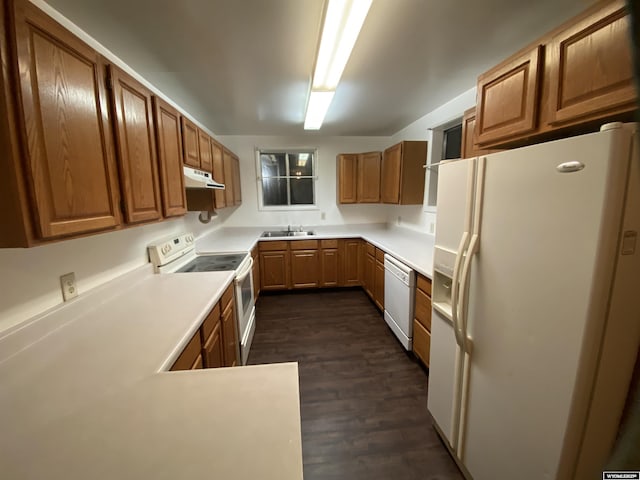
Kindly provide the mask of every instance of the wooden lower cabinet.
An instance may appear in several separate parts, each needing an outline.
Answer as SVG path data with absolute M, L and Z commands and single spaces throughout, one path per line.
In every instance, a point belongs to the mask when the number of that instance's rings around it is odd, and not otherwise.
M 254 300 L 257 300 L 260 292 L 261 279 L 260 276 L 260 264 L 258 248 L 257 246 L 252 249 L 251 255 L 253 262 L 252 272 L 252 276 L 254 295 Z
M 337 287 L 339 284 L 339 274 L 340 258 L 338 246 L 339 244 L 338 240 L 321 240 L 320 261 L 320 268 L 319 287 Z
M 370 298 L 374 299 L 375 277 L 376 260 L 374 256 L 366 254 L 364 264 L 363 287 L 366 292 Z
M 319 258 L 318 249 L 312 250 L 297 250 L 291 251 L 291 282 L 292 288 L 315 288 L 319 286 Z
M 171 371 L 189 370 L 194 368 L 198 361 L 198 356 L 202 362 L 201 355 L 201 343 L 200 330 L 197 330 L 180 355 L 176 360 L 171 368 Z
M 425 328 L 418 320 L 414 319 L 413 324 L 413 351 L 419 359 L 423 362 L 425 366 L 429 367 L 430 343 L 430 331 Z
M 281 290 L 289 288 L 289 254 L 288 250 L 282 250 L 280 251 L 275 251 L 259 252 L 260 260 L 261 290 L 267 291 L 270 290 Z
M 205 368 L 216 368 L 224 366 L 220 321 L 219 317 L 214 329 L 206 340 L 203 346 L 203 350 L 204 364 Z
M 223 349 L 223 354 L 224 366 L 229 367 L 236 366 L 238 363 L 238 348 L 237 331 L 235 315 L 235 307 L 233 299 L 232 299 L 225 308 L 222 314 L 221 323 L 222 327 Z
M 431 318 L 431 280 L 419 274 L 418 273 L 416 282 L 415 303 L 413 327 L 413 351 L 425 366 L 429 367 L 430 340 Z
M 373 288 L 374 297 L 373 298 L 376 305 L 380 310 L 384 311 L 384 286 L 385 274 L 384 263 L 376 260 L 375 268 L 374 281 L 374 290 Z
M 361 278 L 362 262 L 361 258 L 362 242 L 360 239 L 345 239 L 339 241 L 339 253 L 340 257 L 339 261 L 341 268 L 341 273 L 339 283 L 340 286 L 360 286 L 362 283 Z

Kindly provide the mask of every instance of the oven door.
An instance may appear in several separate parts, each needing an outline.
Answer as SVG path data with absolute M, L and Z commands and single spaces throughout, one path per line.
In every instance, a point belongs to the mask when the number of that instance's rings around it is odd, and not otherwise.
M 247 359 L 253 336 L 255 329 L 255 324 L 254 305 L 255 303 L 252 274 L 253 260 L 250 255 L 245 265 L 241 266 L 235 280 L 235 293 L 237 314 L 238 326 L 238 332 L 242 364 L 246 364 Z

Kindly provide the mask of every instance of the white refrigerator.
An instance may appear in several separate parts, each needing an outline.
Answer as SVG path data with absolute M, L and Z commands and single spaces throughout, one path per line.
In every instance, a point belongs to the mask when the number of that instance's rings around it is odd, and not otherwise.
M 615 123 L 603 126 L 600 132 L 443 164 L 439 168 L 433 287 L 433 300 L 428 407 L 438 431 L 467 478 L 486 480 L 514 478 L 521 480 L 599 479 L 615 439 L 624 406 L 640 340 L 640 169 L 636 125 Z

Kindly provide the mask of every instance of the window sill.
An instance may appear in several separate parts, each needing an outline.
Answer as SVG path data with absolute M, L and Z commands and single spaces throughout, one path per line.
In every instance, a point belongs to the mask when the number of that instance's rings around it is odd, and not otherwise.
M 283 205 L 281 206 L 260 206 L 258 211 L 284 211 L 282 212 L 291 211 L 318 211 L 321 209 L 316 205 L 295 205 L 289 206 Z

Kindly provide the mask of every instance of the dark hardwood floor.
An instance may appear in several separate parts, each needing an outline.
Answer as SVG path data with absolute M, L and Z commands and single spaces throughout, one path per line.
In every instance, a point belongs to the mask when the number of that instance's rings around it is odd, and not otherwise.
M 260 296 L 256 309 L 257 327 L 249 359 L 250 364 L 294 361 L 299 363 L 304 480 L 346 479 L 443 480 L 463 478 L 433 428 L 427 410 L 427 373 L 402 347 L 388 328 L 381 314 L 359 288 L 346 290 L 302 292 Z

